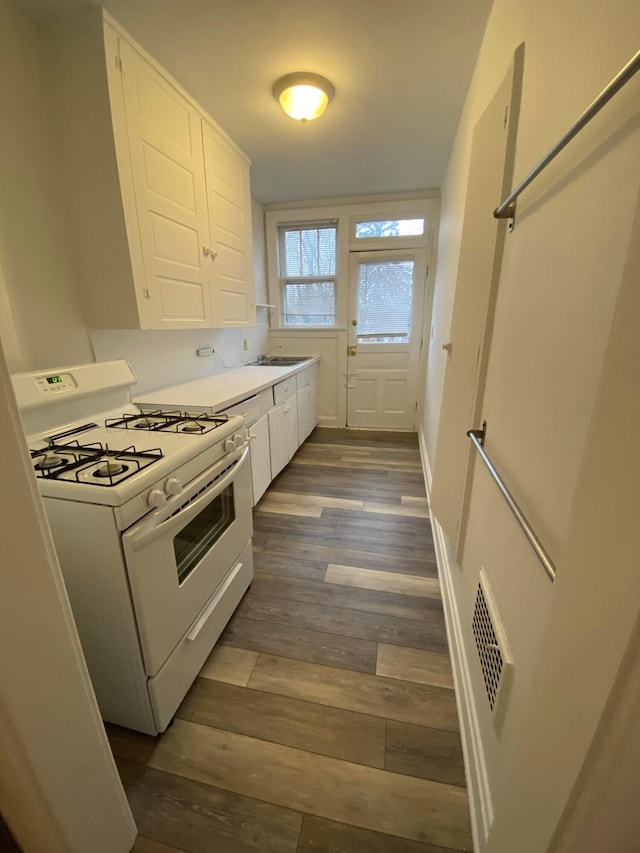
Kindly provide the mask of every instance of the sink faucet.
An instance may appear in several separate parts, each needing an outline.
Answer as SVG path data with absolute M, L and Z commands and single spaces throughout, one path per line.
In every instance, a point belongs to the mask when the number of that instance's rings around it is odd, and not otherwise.
M 282 349 L 282 345 L 276 345 L 271 348 L 264 353 L 259 355 L 257 359 L 257 363 L 264 363 L 269 355 L 271 353 L 278 349 Z

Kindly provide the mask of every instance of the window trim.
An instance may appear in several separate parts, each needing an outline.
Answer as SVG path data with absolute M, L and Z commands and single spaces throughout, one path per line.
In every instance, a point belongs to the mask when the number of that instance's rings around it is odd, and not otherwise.
M 267 281 L 269 302 L 277 306 L 270 311 L 270 328 L 275 331 L 310 332 L 345 330 L 349 315 L 349 253 L 387 249 L 412 249 L 425 248 L 433 255 L 432 247 L 437 235 L 439 219 L 440 197 L 436 190 L 422 194 L 411 193 L 404 197 L 341 199 L 333 199 L 329 202 L 308 202 L 273 204 L 265 207 L 265 232 L 267 263 Z M 279 271 L 279 250 L 278 231 L 280 226 L 297 226 L 325 224 L 337 224 L 337 260 L 335 280 L 335 326 L 293 326 L 284 324 L 282 289 Z M 412 216 L 425 218 L 425 233 L 419 236 L 396 238 L 355 239 L 355 221 L 365 218 L 406 218 Z

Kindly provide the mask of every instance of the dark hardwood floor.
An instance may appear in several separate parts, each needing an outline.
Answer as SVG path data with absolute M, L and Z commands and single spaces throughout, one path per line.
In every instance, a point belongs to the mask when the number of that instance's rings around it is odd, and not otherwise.
M 463 760 L 432 537 L 416 435 L 316 429 L 256 508 L 254 519 L 255 580 L 179 709 L 173 726 L 156 739 L 108 726 L 109 736 L 138 827 L 137 853 L 447 853 L 472 850 Z

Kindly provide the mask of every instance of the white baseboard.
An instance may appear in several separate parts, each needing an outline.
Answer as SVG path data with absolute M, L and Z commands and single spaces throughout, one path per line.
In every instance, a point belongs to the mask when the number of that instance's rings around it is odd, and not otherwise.
M 474 848 L 479 853 L 484 849 L 493 817 L 493 811 L 475 701 L 463 639 L 462 626 L 454 593 L 450 566 L 455 560 L 455 554 L 438 521 L 432 515 L 431 520 L 439 575 L 441 586 L 446 626 L 452 665 L 467 783 Z M 423 471 L 429 504 L 431 491 L 432 479 L 423 430 L 421 426 L 418 435 Z
M 318 422 L 318 426 L 323 427 L 327 427 L 338 428 L 338 420 L 337 416 L 319 416 Z

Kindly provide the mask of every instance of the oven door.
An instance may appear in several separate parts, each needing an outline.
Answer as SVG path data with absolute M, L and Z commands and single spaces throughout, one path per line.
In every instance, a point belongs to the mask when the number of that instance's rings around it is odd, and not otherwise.
M 251 488 L 248 446 L 229 454 L 189 483 L 180 493 L 124 533 L 122 541 L 146 669 L 149 676 L 155 675 L 233 567 L 234 561 L 252 536 Z

